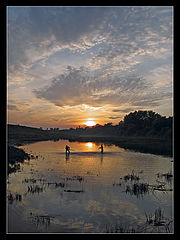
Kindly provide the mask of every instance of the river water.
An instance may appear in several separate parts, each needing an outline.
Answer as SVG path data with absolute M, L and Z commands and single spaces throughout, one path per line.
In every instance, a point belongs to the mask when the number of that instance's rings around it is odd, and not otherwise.
M 87 142 L 70 142 L 67 140 L 60 140 L 55 142 L 51 141 L 39 142 L 25 145 L 20 147 L 33 156 L 30 160 L 26 160 L 21 165 L 18 171 L 9 175 L 7 180 L 8 182 L 7 192 L 8 198 L 7 214 L 8 220 L 8 232 L 29 233 L 101 233 L 120 231 L 129 231 L 134 228 L 140 232 L 173 232 L 173 223 L 169 224 L 173 218 L 173 190 L 173 177 L 166 177 L 165 173 L 173 173 L 173 165 L 172 158 L 156 155 L 125 150 L 114 145 L 104 145 L 104 153 L 101 154 L 99 148 L 101 143 Z M 156 209 L 160 209 L 161 214 L 168 224 L 156 225 L 147 221 L 147 219 L 153 218 Z M 138 191 L 133 188 L 134 185 L 147 184 L 149 188 Z M 71 154 L 65 155 L 65 146 L 67 143 L 71 148 Z M 163 191 L 159 188 L 155 190 L 159 185 L 162 185 Z

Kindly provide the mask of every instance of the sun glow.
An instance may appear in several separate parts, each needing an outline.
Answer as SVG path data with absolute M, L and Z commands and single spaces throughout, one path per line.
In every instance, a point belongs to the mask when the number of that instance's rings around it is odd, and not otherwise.
M 85 144 L 88 148 L 92 148 L 93 144 L 90 142 L 89 142 Z
M 83 123 L 88 126 L 92 126 L 96 125 L 96 122 L 92 120 L 88 120 L 85 122 Z

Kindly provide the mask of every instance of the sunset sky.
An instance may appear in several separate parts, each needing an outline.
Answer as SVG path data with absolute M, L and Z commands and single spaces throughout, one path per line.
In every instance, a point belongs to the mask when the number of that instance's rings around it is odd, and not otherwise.
M 152 110 L 164 116 L 173 116 L 173 7 L 167 7 L 7 7 L 7 34 L 8 78 L 7 85 L 8 97 L 7 102 L 8 106 L 8 123 L 18 124 L 37 127 L 57 127 L 62 128 L 77 127 L 88 120 L 92 120 L 96 123 L 103 124 L 110 122 L 117 124 L 129 112 L 137 110 Z

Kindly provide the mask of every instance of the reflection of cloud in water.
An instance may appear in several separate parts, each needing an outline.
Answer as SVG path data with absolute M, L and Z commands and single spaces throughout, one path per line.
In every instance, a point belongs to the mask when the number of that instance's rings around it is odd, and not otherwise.
M 139 211 L 135 204 L 129 202 L 114 200 L 112 201 L 113 209 L 112 207 L 110 208 L 111 212 L 112 215 L 118 217 L 121 222 L 128 222 L 130 225 L 130 221 L 132 223 L 144 223 L 145 219 L 144 215 Z
M 102 203 L 97 201 L 91 200 L 89 201 L 88 201 L 87 205 L 85 208 L 90 214 L 91 216 L 104 215 L 106 216 L 109 215 L 116 217 L 118 217 L 122 216 L 123 218 L 127 218 L 133 220 L 137 220 L 140 216 L 141 214 L 139 213 L 138 215 L 138 210 L 135 204 L 130 203 L 123 201 L 114 200 L 111 202 L 106 202 Z
M 95 226 L 91 223 L 86 222 L 81 218 L 76 218 L 68 219 L 65 221 L 63 217 L 63 219 L 55 218 L 53 220 L 53 226 L 51 226 L 52 229 L 61 229 L 60 232 L 81 232 L 83 228 L 83 232 L 93 232 L 95 228 Z M 58 230 L 54 230 L 56 231 Z
M 135 204 L 129 202 L 114 200 L 112 200 L 112 205 L 116 208 L 112 209 L 113 212 L 118 214 L 119 215 L 125 214 L 130 211 L 133 212 L 131 211 L 135 212 L 135 211 L 137 212 L 138 210 L 136 206 L 135 205 Z
M 82 229 L 82 226 L 84 230 L 87 231 L 94 228 L 93 224 L 91 223 L 85 223 L 84 220 L 81 220 L 76 218 L 73 220 L 72 218 L 71 222 L 72 220 L 71 225 L 71 227 L 74 228 L 78 229 Z
M 89 212 L 91 216 L 97 215 L 101 214 L 106 215 L 106 208 L 107 207 L 103 206 L 103 204 L 97 201 L 91 200 L 90 201 L 89 200 L 85 209 Z

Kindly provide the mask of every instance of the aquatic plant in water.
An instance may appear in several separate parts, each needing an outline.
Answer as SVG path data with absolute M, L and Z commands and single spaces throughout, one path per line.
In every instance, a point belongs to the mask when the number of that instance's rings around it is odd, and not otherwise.
M 126 175 L 123 177 L 125 181 L 131 180 L 132 181 L 139 181 L 140 179 L 140 177 L 134 174 L 134 169 L 131 174 Z
M 147 215 L 145 212 L 146 219 L 146 223 L 152 225 L 156 227 L 164 227 L 165 231 L 168 232 L 172 232 L 172 221 L 173 223 L 172 219 L 170 219 L 164 216 L 164 211 L 159 207 L 160 208 L 156 209 L 153 215 L 151 214 Z
M 138 197 L 141 195 L 141 196 L 147 193 L 149 193 L 149 185 L 146 183 L 135 183 L 130 186 L 128 185 L 127 184 L 125 192 L 127 193 L 131 193 L 129 194 L 134 195 Z

